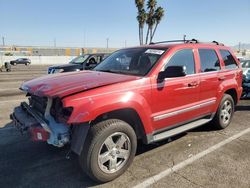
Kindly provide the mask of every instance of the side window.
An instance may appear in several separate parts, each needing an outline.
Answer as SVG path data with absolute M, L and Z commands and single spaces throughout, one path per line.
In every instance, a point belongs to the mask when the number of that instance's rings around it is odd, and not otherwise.
M 193 50 L 191 49 L 185 49 L 183 50 L 179 50 L 181 51 L 176 52 L 166 65 L 165 68 L 165 69 L 170 66 L 185 66 L 187 75 L 196 73 L 195 72 L 195 64 Z
M 220 50 L 221 55 L 224 61 L 224 62 L 226 69 L 234 69 L 238 67 L 237 63 L 230 52 L 227 50 Z
M 213 49 L 198 49 L 199 54 L 200 58 L 201 70 L 203 72 L 208 72 L 220 70 L 220 62 L 218 57 L 216 53 Z
M 88 59 L 86 66 L 95 65 L 97 64 L 97 56 L 93 55 Z
M 97 56 L 96 61 L 97 59 L 97 63 L 100 63 L 102 59 L 102 56 Z

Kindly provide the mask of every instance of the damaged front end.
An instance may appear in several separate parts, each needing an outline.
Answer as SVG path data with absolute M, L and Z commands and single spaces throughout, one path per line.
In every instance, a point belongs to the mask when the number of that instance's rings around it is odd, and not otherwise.
M 32 94 L 29 98 L 29 104 L 22 102 L 20 106 L 16 107 L 11 115 L 11 119 L 13 120 L 15 125 L 22 133 L 29 132 L 33 141 L 47 141 L 47 143 L 53 145 L 57 147 L 62 147 L 66 144 L 70 142 L 71 131 L 70 127 L 67 123 L 67 121 L 70 116 L 72 112 L 73 108 L 69 107 L 70 108 L 63 108 L 62 101 L 58 98 L 53 98 L 55 99 L 44 97 L 39 97 Z

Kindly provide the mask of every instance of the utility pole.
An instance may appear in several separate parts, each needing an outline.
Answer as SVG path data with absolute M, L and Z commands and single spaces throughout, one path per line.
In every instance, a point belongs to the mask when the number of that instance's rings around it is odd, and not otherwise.
M 106 40 L 107 42 L 106 47 L 108 50 L 109 46 L 109 38 L 107 38 Z
M 125 40 L 125 49 L 127 46 L 127 40 Z
M 5 37 L 3 35 L 2 40 L 2 45 L 5 46 Z
M 86 45 L 86 31 L 84 29 L 84 44 L 83 46 L 85 49 Z
M 241 50 L 241 42 L 239 42 L 239 53 Z
M 56 38 L 54 38 L 54 48 L 56 48 Z
M 54 38 L 54 55 L 59 55 L 57 54 L 56 45 L 56 38 Z

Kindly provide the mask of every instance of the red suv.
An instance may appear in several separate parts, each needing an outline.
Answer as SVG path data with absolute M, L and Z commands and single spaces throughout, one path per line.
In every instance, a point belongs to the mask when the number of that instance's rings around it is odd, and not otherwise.
M 137 140 L 141 139 L 145 144 L 156 142 L 197 127 L 209 122 L 220 129 L 226 128 L 231 122 L 235 107 L 241 95 L 242 72 L 239 62 L 229 48 L 216 42 L 210 43 L 201 43 L 195 40 L 187 41 L 173 41 L 181 43 L 173 43 L 155 44 L 118 50 L 108 57 L 93 70 L 44 76 L 24 83 L 21 88 L 29 98 L 29 104 L 23 102 L 20 106 L 16 107 L 11 117 L 15 121 L 15 126 L 23 132 L 29 131 L 34 141 L 45 141 L 49 144 L 60 147 L 70 143 L 72 151 L 79 155 L 80 166 L 93 179 L 100 182 L 105 182 L 113 180 L 123 173 L 132 162 L 136 152 Z

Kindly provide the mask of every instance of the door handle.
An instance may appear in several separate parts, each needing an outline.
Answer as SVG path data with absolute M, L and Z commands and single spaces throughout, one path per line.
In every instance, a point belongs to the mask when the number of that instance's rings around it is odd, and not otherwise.
M 195 87 L 199 85 L 198 82 L 190 82 L 192 83 L 188 83 L 188 87 Z
M 219 81 L 223 81 L 227 78 L 224 76 L 222 76 L 218 78 Z

